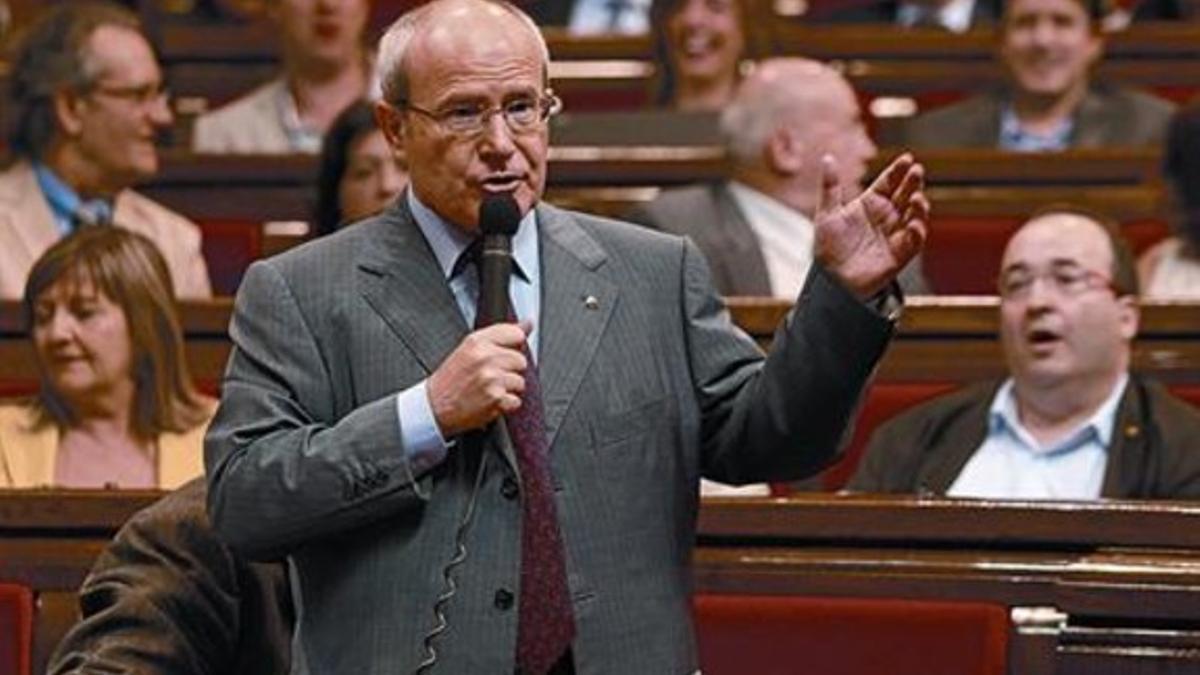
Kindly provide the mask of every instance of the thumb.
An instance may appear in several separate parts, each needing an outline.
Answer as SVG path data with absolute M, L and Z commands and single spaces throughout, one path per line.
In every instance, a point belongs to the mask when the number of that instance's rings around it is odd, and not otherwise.
M 821 156 L 821 189 L 817 212 L 829 211 L 841 205 L 840 183 L 836 168 L 835 160 L 831 154 L 827 153 Z

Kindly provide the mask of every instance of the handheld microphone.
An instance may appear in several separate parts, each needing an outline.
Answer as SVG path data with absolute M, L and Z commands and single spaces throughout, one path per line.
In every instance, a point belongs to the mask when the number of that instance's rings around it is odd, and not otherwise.
M 517 230 L 521 217 L 519 206 L 511 193 L 488 193 L 480 203 L 479 224 L 482 235 L 482 246 L 479 265 L 480 294 L 479 315 L 476 319 L 476 327 L 483 327 L 509 319 L 509 284 L 512 266 L 511 239 Z

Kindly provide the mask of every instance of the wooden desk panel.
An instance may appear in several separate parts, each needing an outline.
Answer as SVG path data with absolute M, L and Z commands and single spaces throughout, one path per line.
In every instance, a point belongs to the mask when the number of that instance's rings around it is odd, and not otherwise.
M 1011 607 L 1052 607 L 1066 614 L 1065 624 L 1050 632 L 1060 672 L 1119 673 L 1163 664 L 1194 666 L 1199 642 L 1195 626 L 1200 587 L 1200 505 L 1184 503 L 1146 502 L 1047 503 L 862 496 L 802 495 L 787 499 L 712 499 L 701 507 L 695 553 L 695 583 L 697 592 L 987 601 Z M 71 593 L 105 542 L 127 517 L 160 495 L 154 492 L 54 491 L 0 492 L 0 578 L 31 585 L 39 596 L 35 637 L 37 673 L 75 612 Z
M 967 296 L 960 298 L 928 296 L 909 298 L 898 332 L 880 366 L 879 379 L 908 382 L 937 381 L 965 382 L 1001 376 L 1005 371 L 998 340 L 997 301 L 993 298 Z M 1134 348 L 1134 367 L 1168 383 L 1200 383 L 1200 306 L 1172 303 L 1147 303 L 1142 308 L 1141 334 Z M 219 382 L 223 374 L 230 347 L 226 331 L 233 301 L 227 298 L 207 302 L 181 304 L 181 316 L 187 342 L 186 351 L 193 377 L 208 386 Z M 18 303 L 0 301 L 0 379 L 35 382 L 37 377 L 31 349 L 21 323 Z M 758 298 L 732 298 L 728 300 L 735 321 L 766 348 L 790 304 L 782 301 Z

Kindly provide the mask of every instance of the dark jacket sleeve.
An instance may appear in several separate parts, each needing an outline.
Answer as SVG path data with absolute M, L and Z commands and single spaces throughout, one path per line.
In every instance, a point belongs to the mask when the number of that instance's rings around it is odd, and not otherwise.
M 236 558 L 214 535 L 205 516 L 204 484 L 201 478 L 131 518 L 99 558 L 78 592 L 82 619 L 69 631 L 55 651 L 47 673 L 156 673 L 226 675 L 243 673 L 267 675 L 288 673 L 292 613 L 282 564 L 249 564 Z

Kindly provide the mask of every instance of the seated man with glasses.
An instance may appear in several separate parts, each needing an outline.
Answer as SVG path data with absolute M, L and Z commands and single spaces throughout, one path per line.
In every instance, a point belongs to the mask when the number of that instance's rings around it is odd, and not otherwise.
M 8 141 L 17 160 L 0 174 L 0 298 L 19 298 L 32 263 L 57 240 L 86 225 L 115 225 L 143 234 L 153 241 L 167 261 L 177 295 L 197 299 L 211 296 L 211 286 L 200 246 L 201 234 L 195 224 L 129 188 L 156 175 L 159 165 L 155 137 L 172 122 L 160 68 L 135 14 L 115 4 L 90 2 L 57 4 L 32 25 L 11 64 L 9 79 L 12 131 Z
M 967 387 L 914 408 L 878 429 L 848 487 L 852 491 L 929 493 L 968 497 L 1050 499 L 1133 498 L 1197 498 L 1200 494 L 1200 412 L 1168 393 L 1162 386 L 1130 372 L 1131 344 L 1138 330 L 1137 277 L 1130 252 L 1107 218 L 1074 208 L 1055 208 L 1038 213 L 1011 238 L 1003 256 L 999 279 L 1001 341 L 1011 377 L 1006 380 Z

